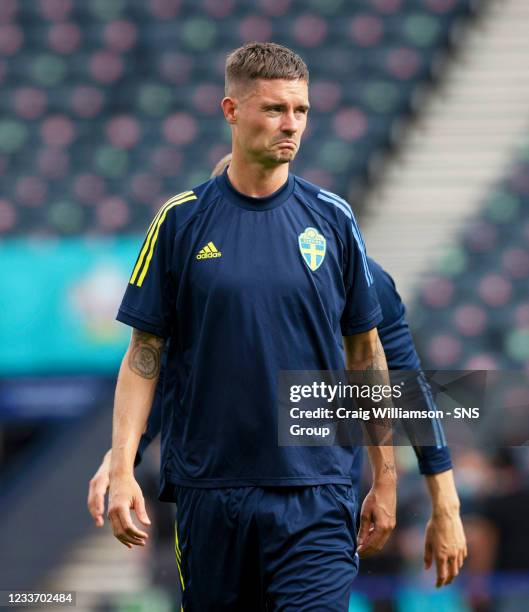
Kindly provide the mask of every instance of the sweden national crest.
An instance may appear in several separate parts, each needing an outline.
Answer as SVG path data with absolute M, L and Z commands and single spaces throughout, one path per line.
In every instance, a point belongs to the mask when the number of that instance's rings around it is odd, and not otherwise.
M 299 248 L 305 262 L 312 271 L 317 270 L 321 265 L 324 259 L 326 251 L 326 240 L 324 236 L 318 232 L 318 230 L 312 227 L 307 227 L 298 237 Z

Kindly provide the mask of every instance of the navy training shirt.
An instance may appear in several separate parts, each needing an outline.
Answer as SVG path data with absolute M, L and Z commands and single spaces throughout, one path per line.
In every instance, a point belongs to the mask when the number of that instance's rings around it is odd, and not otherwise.
M 292 174 L 279 190 L 264 198 L 251 198 L 235 190 L 225 173 L 171 199 L 162 207 L 149 228 L 117 316 L 121 322 L 167 339 L 167 362 L 163 387 L 164 414 L 171 421 L 163 425 L 162 449 L 164 464 L 162 499 L 171 499 L 173 486 L 213 487 L 253 485 L 303 485 L 351 482 L 351 471 L 360 449 L 352 447 L 278 447 L 277 442 L 277 378 L 280 370 L 341 370 L 345 366 L 342 336 L 365 332 L 377 326 L 382 317 L 362 238 L 348 202 Z
M 420 370 L 420 363 L 406 317 L 406 311 L 392 278 L 376 261 L 368 257 L 368 261 L 381 307 L 383 319 L 377 328 L 386 356 L 388 367 L 393 370 Z M 432 419 L 429 425 L 433 430 L 437 429 L 439 436 L 439 443 L 435 446 L 413 445 L 414 450 L 417 456 L 420 472 L 425 475 L 439 473 L 452 468 L 450 453 L 445 441 L 441 425 L 438 420 Z M 162 391 L 166 352 L 162 357 L 162 368 L 146 430 L 141 437 L 136 458 L 136 465 L 140 463 L 143 453 L 152 440 L 156 437 L 162 427 L 162 421 L 169 420 L 162 415 Z M 361 474 L 361 453 L 352 467 L 351 480 L 354 485 L 358 484 Z M 424 404 L 433 401 L 429 387 L 424 387 Z M 160 471 L 164 472 L 163 457 Z

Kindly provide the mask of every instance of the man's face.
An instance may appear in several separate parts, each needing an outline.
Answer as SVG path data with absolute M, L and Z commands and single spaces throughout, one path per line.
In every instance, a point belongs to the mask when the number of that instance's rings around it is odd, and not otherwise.
M 306 81 L 277 79 L 271 80 L 258 79 L 251 84 L 251 89 L 238 97 L 234 96 L 237 101 L 236 121 L 233 134 L 238 145 L 246 154 L 249 159 L 270 167 L 292 161 L 297 153 L 302 135 L 305 130 L 309 106 L 308 97 L 308 85 Z

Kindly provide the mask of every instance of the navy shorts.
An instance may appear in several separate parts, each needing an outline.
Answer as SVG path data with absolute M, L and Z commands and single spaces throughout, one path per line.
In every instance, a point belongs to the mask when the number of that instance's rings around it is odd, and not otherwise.
M 182 587 L 182 608 L 187 612 L 347 612 L 352 583 L 358 571 L 356 528 L 357 501 L 354 487 L 345 485 L 330 484 L 304 487 L 242 487 L 217 489 L 177 488 L 176 555 Z

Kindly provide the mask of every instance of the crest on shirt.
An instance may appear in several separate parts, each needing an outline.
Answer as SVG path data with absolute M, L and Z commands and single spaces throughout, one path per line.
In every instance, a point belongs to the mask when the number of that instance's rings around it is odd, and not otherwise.
M 317 270 L 321 265 L 324 259 L 326 252 L 326 238 L 313 227 L 307 227 L 298 237 L 299 248 L 305 262 L 312 271 Z

